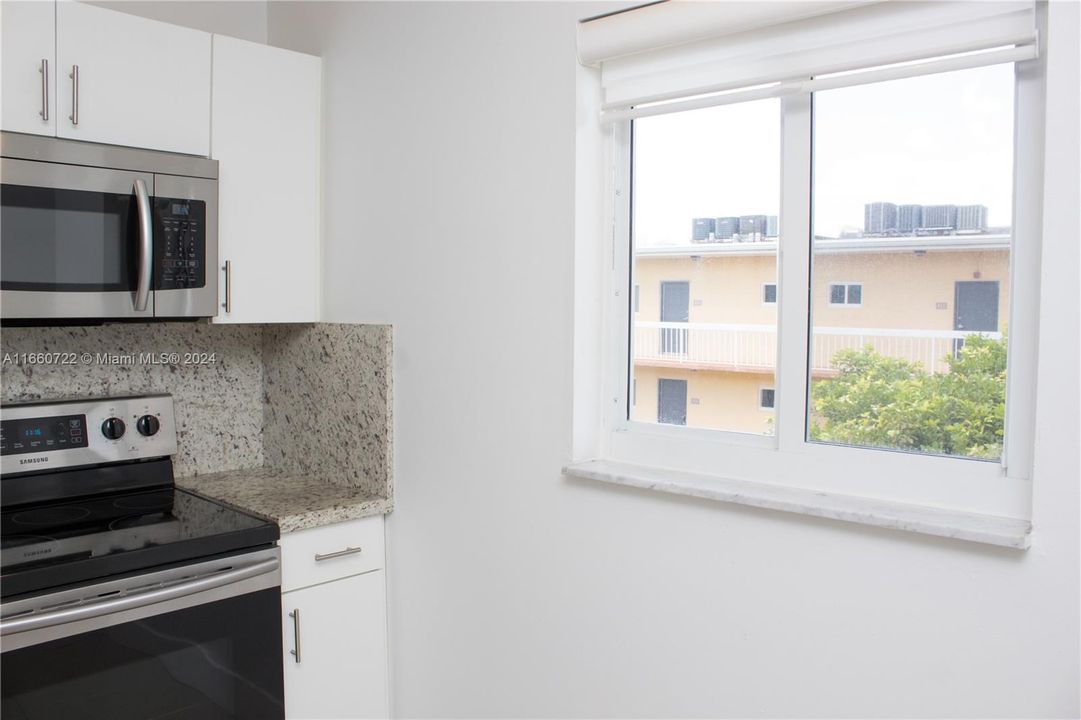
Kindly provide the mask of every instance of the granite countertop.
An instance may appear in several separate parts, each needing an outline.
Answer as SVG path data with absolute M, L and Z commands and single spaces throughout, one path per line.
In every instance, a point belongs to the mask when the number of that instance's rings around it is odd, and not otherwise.
M 264 468 L 255 468 L 176 478 L 176 486 L 278 522 L 282 534 L 369 516 L 388 513 L 392 509 L 393 501 L 357 488 L 334 484 L 323 478 L 296 471 Z

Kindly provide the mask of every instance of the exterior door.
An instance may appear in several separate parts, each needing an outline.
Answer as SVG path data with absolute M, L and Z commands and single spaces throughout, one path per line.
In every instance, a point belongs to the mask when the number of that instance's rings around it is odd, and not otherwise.
M 678 379 L 662 379 L 658 379 L 658 423 L 678 425 L 687 425 L 687 381 Z
M 689 281 L 666 281 L 661 283 L 661 323 L 687 323 L 689 319 Z M 687 350 L 688 329 L 661 326 L 661 352 L 685 354 Z
M 966 331 L 998 332 L 999 281 L 965 281 L 955 283 L 955 312 L 954 329 Z
M 999 281 L 961 281 L 955 283 L 955 308 L 954 329 L 958 331 L 973 332 L 997 332 L 999 328 L 998 320 L 999 294 Z M 964 344 L 964 339 L 959 338 L 954 341 L 954 353 L 958 353 Z

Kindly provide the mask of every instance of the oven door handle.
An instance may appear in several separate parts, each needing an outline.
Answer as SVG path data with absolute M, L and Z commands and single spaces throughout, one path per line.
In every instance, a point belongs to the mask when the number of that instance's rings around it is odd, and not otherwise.
M 83 604 L 46 613 L 30 615 L 0 621 L 0 636 L 44 628 L 103 616 L 180 598 L 232 584 L 247 579 L 277 571 L 279 567 L 279 558 L 272 558 L 260 562 L 176 584 Z
M 153 234 L 152 219 L 149 195 L 145 182 L 140 178 L 134 181 L 134 189 L 138 211 L 139 239 L 138 271 L 136 292 L 134 298 L 134 309 L 138 312 L 145 311 L 150 294 L 151 278 L 153 267 Z

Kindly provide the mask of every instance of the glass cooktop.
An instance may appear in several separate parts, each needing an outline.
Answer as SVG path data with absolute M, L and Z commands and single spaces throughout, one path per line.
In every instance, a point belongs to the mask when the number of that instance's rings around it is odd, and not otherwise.
M 127 492 L 7 509 L 0 516 L 0 593 L 5 598 L 46 589 L 244 549 L 275 542 L 279 536 L 277 524 L 170 486 L 156 489 Z

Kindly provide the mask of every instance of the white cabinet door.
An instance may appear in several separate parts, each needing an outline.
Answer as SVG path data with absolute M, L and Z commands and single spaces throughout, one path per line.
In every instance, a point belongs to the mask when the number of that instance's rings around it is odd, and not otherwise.
M 382 570 L 367 573 L 286 593 L 282 595 L 286 719 L 305 720 L 315 718 L 384 718 L 388 716 L 386 616 L 384 574 Z
M 58 0 L 56 21 L 58 122 L 56 135 L 66 138 L 208 156 L 210 149 L 211 34 L 67 0 Z
M 230 267 L 219 287 L 229 295 L 228 309 L 221 309 L 214 322 L 240 323 L 314 322 L 319 318 L 319 261 L 321 58 L 215 35 L 213 58 L 212 157 L 219 161 L 219 260 Z
M 52 136 L 56 134 L 56 91 L 55 6 L 53 2 L 18 0 L 6 0 L 0 4 L 0 88 L 2 88 L 0 127 L 6 131 Z

